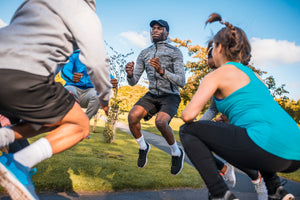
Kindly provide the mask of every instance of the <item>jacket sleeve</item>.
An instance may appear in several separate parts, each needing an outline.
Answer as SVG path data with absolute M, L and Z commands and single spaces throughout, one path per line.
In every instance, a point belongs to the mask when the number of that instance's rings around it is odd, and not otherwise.
M 183 56 L 180 50 L 176 48 L 175 53 L 174 51 L 175 55 L 172 57 L 174 58 L 173 65 L 174 72 L 171 72 L 165 69 L 165 67 L 163 67 L 165 70 L 165 74 L 164 72 L 163 78 L 164 78 L 174 84 L 180 87 L 184 87 L 185 83 L 185 74 L 183 60 Z
M 143 50 L 139 55 L 137 59 L 136 64 L 134 67 L 133 75 L 130 79 L 127 75 L 127 82 L 128 80 L 129 85 L 134 86 L 139 80 L 145 69 L 145 65 L 143 57 L 144 57 L 143 54 Z
M 202 120 L 211 120 L 220 112 L 217 109 L 214 99 L 212 97 L 210 107 L 208 108 L 199 121 Z
M 61 76 L 66 82 L 67 83 L 73 82 L 73 72 L 74 62 L 75 60 L 73 59 L 74 55 L 73 53 L 72 56 L 69 57 L 69 61 L 62 67 L 61 72 Z M 78 57 L 78 54 L 77 55 Z
M 106 53 L 105 46 L 103 39 L 102 32 L 102 27 L 101 22 L 96 13 L 85 1 L 77 1 L 79 5 L 77 6 L 81 8 L 80 13 L 76 13 L 70 18 L 72 19 L 67 18 L 70 31 L 71 31 L 76 42 L 77 46 L 80 50 L 79 58 L 82 63 L 86 66 L 89 77 L 99 95 L 98 96 L 100 100 L 100 105 L 107 105 L 109 100 L 113 95 L 112 86 L 110 82 L 110 70 L 109 59 Z

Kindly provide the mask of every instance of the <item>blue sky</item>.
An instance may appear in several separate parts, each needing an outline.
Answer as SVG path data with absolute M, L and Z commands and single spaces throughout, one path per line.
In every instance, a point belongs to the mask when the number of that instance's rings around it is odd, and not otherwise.
M 104 39 L 115 49 L 123 53 L 127 53 L 131 49 L 135 52 L 131 60 L 135 60 L 141 50 L 150 45 L 149 29 L 149 22 L 154 19 L 165 19 L 170 24 L 170 37 L 182 39 L 186 40 L 189 39 L 196 45 L 206 46 L 209 39 L 222 27 L 219 23 L 215 23 L 205 26 L 204 24 L 209 15 L 214 12 L 220 13 L 224 19 L 241 28 L 245 31 L 252 46 L 252 58 L 251 62 L 257 67 L 269 73 L 265 76 L 273 75 L 278 85 L 286 84 L 286 89 L 291 93 L 286 96 L 296 100 L 300 99 L 300 0 L 253 0 L 249 1 L 233 0 L 211 0 L 207 1 L 199 0 L 154 0 L 148 1 L 126 0 L 96 0 L 97 6 L 97 13 L 102 22 Z M 8 24 L 14 12 L 22 2 L 21 0 L 1 0 L 0 5 L 0 24 Z M 184 49 L 185 62 L 190 59 L 187 55 Z

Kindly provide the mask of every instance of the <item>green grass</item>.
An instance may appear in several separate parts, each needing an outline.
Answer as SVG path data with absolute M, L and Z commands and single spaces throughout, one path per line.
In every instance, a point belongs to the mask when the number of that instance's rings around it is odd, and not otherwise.
M 131 135 L 117 129 L 115 142 L 111 144 L 104 143 L 102 132 L 104 124 L 100 119 L 100 125 L 97 129 L 97 133 L 91 133 L 90 138 L 81 142 L 72 148 L 42 162 L 37 165 L 37 174 L 33 176 L 33 181 L 38 192 L 48 191 L 83 192 L 107 192 L 127 190 L 147 190 L 173 188 L 185 187 L 186 188 L 201 188 L 204 184 L 197 171 L 192 167 L 185 163 L 182 172 L 176 176 L 170 175 L 170 170 L 171 156 L 152 146 L 146 167 L 141 169 L 137 167 L 138 145 Z M 45 135 L 40 135 L 29 140 L 32 142 Z M 0 192 L 4 192 L 1 187 Z

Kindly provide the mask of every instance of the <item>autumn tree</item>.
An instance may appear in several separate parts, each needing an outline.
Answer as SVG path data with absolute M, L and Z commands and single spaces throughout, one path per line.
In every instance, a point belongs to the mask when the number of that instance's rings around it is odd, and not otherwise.
M 176 38 L 171 40 L 176 43 L 177 43 L 177 47 L 187 48 L 189 56 L 193 58 L 193 61 L 188 61 L 185 65 L 185 70 L 187 71 L 188 77 L 187 82 L 184 88 L 180 89 L 180 93 L 183 101 L 183 105 L 186 105 L 190 101 L 192 97 L 195 93 L 201 81 L 208 73 L 212 71 L 208 66 L 207 57 L 207 47 L 202 47 L 198 45 L 192 45 L 192 42 L 189 40 L 181 40 Z M 288 98 L 283 95 L 289 92 L 284 89 L 285 85 L 280 85 L 282 86 L 277 87 L 275 80 L 273 76 L 269 76 L 264 80 L 266 84 L 274 98 L 276 97 L 285 99 Z M 261 70 L 256 68 L 252 64 L 247 66 L 261 76 L 267 72 Z M 206 105 L 205 111 L 209 105 Z

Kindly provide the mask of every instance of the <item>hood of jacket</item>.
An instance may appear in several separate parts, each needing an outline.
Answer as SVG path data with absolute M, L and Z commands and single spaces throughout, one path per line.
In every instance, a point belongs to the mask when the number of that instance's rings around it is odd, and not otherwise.
M 96 4 L 95 0 L 83 0 L 93 9 L 96 13 Z

